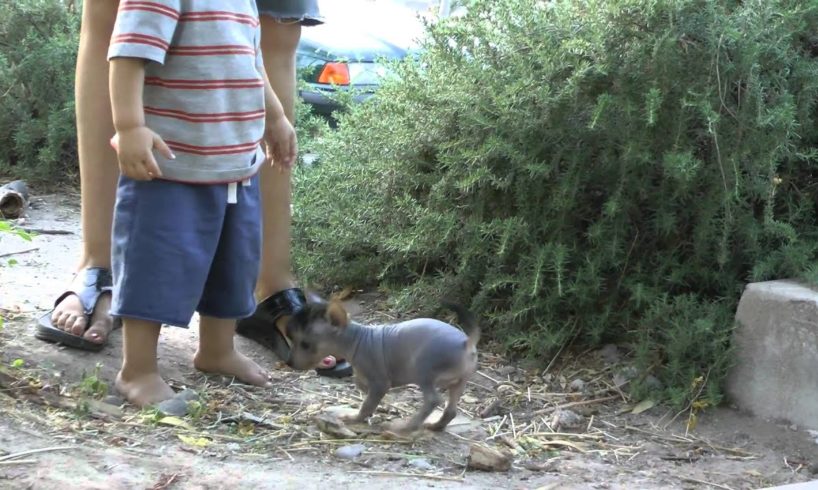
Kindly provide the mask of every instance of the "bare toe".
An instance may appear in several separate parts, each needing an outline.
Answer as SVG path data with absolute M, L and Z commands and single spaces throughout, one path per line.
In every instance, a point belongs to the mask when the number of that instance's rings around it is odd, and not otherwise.
M 85 332 L 83 336 L 88 341 L 99 344 L 104 344 L 106 341 L 110 330 L 104 326 L 100 324 L 94 324 L 87 330 Z
M 106 342 L 113 327 L 113 320 L 110 314 L 110 295 L 100 297 L 91 320 L 91 326 L 84 332 L 83 337 L 87 340 L 98 344 L 102 344 Z
M 70 319 L 66 325 L 66 330 L 75 335 L 80 336 L 84 334 L 86 327 L 86 318 L 82 315 L 71 315 Z
M 67 296 L 55 306 L 52 316 L 52 324 L 57 328 L 68 332 L 72 332 L 74 322 L 72 318 L 83 316 L 84 311 L 82 304 L 76 294 Z
M 60 312 L 56 311 L 52 317 L 52 322 L 55 327 L 61 330 L 67 330 L 67 324 L 72 315 L 68 312 L 64 311 Z

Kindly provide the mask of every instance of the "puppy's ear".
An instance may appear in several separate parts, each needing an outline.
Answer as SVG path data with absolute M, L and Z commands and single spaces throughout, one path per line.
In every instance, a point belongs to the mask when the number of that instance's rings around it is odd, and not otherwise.
M 303 329 L 309 321 L 309 307 L 300 310 L 291 316 L 289 318 L 286 324 L 285 329 L 287 337 L 292 337 L 293 332 Z
M 326 318 L 329 323 L 339 328 L 345 328 L 349 322 L 348 314 L 340 301 L 333 300 L 329 304 L 326 311 Z

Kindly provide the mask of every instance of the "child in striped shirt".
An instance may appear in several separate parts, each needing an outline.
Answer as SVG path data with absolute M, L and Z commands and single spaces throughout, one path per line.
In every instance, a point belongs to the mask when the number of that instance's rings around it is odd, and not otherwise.
M 269 374 L 235 349 L 233 339 L 237 319 L 250 316 L 255 310 L 254 289 L 258 272 L 261 247 L 258 168 L 270 159 L 289 167 L 296 155 L 295 133 L 266 77 L 259 48 L 260 31 L 256 0 L 121 0 L 109 50 L 111 102 L 116 133 L 111 141 L 117 152 L 121 172 L 114 215 L 112 251 L 113 291 L 111 314 L 123 323 L 123 364 L 116 381 L 117 390 L 136 406 L 150 405 L 172 397 L 174 393 L 158 373 L 157 347 L 161 324 L 187 327 L 195 311 L 200 317 L 198 349 L 192 362 L 198 370 L 233 376 L 246 383 L 269 387 Z

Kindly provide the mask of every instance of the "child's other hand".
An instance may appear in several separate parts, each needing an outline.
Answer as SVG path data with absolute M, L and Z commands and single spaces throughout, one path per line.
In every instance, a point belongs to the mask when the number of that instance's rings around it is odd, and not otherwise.
M 276 119 L 268 119 L 265 126 L 265 132 L 264 137 L 267 158 L 273 166 L 279 166 L 281 170 L 292 168 L 295 162 L 297 153 L 297 141 L 295 132 L 293 127 L 286 118 L 282 116 Z
M 116 150 L 121 174 L 135 180 L 151 180 L 162 175 L 153 154 L 154 148 L 167 159 L 174 159 L 175 157 L 170 149 L 165 143 L 160 136 L 145 126 L 141 126 L 117 132 L 111 140 L 112 147 Z

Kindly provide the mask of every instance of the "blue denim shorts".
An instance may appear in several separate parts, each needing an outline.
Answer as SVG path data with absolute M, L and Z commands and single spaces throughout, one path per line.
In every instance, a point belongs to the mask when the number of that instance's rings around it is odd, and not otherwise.
M 135 318 L 170 325 L 187 327 L 195 310 L 201 315 L 227 319 L 238 319 L 250 316 L 255 310 L 254 290 L 258 275 L 261 247 L 261 223 L 258 175 L 249 180 L 249 187 L 238 183 L 235 188 L 235 203 L 228 203 L 228 184 L 187 184 L 163 180 L 137 181 L 121 176 L 118 185 L 112 234 L 112 254 L 113 290 L 111 314 L 117 317 Z
M 298 22 L 305 26 L 315 25 L 323 23 L 323 19 L 319 11 L 318 0 L 256 0 L 257 5 L 260 15 L 269 16 L 284 22 Z

